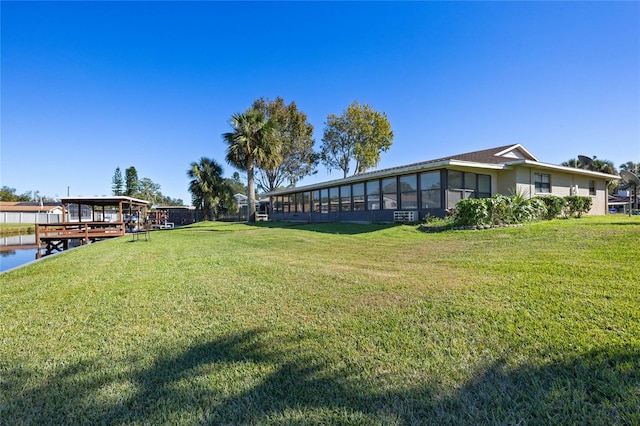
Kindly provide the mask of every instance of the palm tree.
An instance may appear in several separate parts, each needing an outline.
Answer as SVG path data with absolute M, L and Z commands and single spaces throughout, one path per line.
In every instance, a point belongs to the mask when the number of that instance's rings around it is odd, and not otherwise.
M 192 162 L 190 168 L 187 172 L 187 176 L 192 179 L 189 184 L 189 190 L 192 195 L 193 205 L 203 210 L 204 220 L 211 220 L 211 214 L 212 208 L 216 208 L 218 203 L 225 198 L 225 185 L 222 176 L 223 170 L 220 164 L 214 160 L 202 157 L 199 162 Z
M 228 145 L 226 158 L 227 162 L 238 169 L 247 171 L 248 199 L 248 222 L 255 222 L 255 193 L 254 170 L 256 165 L 267 164 L 272 158 L 278 154 L 278 144 L 274 134 L 275 125 L 271 120 L 267 120 L 261 112 L 250 108 L 244 113 L 236 113 L 231 116 L 230 124 L 234 131 L 222 134 L 223 139 Z
M 640 171 L 640 163 L 636 163 L 632 161 L 629 161 L 625 163 L 620 165 L 619 168 L 621 170 L 628 171 L 637 175 Z
M 610 174 L 614 175 L 618 173 L 612 161 L 604 159 L 599 159 L 595 156 L 593 156 L 593 163 L 589 166 L 589 170 Z
M 580 168 L 580 164 L 579 160 L 575 158 L 572 158 L 567 161 L 562 162 L 561 165 L 566 167 L 579 168 Z
M 640 172 L 640 163 L 636 163 L 632 161 L 629 161 L 619 166 L 621 171 L 627 171 L 632 173 L 638 176 Z M 631 187 L 631 184 L 626 182 L 621 179 L 618 183 L 618 189 L 625 190 Z

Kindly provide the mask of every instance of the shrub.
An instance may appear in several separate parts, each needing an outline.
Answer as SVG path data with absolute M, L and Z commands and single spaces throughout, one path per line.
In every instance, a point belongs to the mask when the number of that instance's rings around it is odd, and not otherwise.
M 501 194 L 497 194 L 491 198 L 477 199 L 469 199 L 461 200 L 456 206 L 454 217 L 454 223 L 458 226 L 500 225 L 509 224 L 519 224 L 546 217 L 547 211 L 547 207 L 543 201 L 535 199 L 527 199 L 521 196 L 506 196 Z
M 472 226 L 488 224 L 490 223 L 490 218 L 485 199 L 480 199 L 471 198 L 462 200 L 457 203 L 454 215 L 454 221 L 457 226 Z
M 528 200 L 527 201 L 530 207 L 529 206 L 532 217 L 531 220 L 538 220 L 546 218 L 548 214 L 547 206 L 539 197 L 535 197 Z
M 546 196 L 539 196 L 534 198 L 541 201 L 545 204 L 546 208 L 546 213 L 544 218 L 548 220 L 554 219 L 562 213 L 566 204 L 566 200 L 561 197 L 553 195 L 548 195 Z
M 509 223 L 511 223 L 512 198 L 501 194 L 497 194 L 490 198 L 484 199 L 485 204 L 486 203 L 489 216 L 489 223 L 495 225 Z
M 564 196 L 565 202 L 563 213 L 564 217 L 580 217 L 591 209 L 592 203 L 592 198 L 587 196 L 569 196 L 565 197 Z
M 454 225 L 452 216 L 450 216 L 443 218 L 437 217 L 427 214 L 424 219 L 423 224 L 423 229 L 435 229 L 440 230 L 451 229 Z

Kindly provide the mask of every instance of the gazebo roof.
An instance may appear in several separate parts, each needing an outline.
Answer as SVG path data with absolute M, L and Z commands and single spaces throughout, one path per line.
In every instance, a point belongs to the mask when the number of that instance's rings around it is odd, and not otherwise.
M 62 204 L 79 204 L 97 206 L 118 206 L 121 202 L 125 204 L 140 206 L 147 206 L 151 204 L 151 202 L 144 200 L 126 196 L 113 196 L 91 197 L 78 196 L 80 197 L 61 197 L 60 200 Z

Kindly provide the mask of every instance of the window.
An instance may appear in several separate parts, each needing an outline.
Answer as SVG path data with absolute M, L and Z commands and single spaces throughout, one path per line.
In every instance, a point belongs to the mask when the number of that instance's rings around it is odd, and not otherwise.
M 281 196 L 276 196 L 274 202 L 273 208 L 275 212 L 277 212 L 281 213 L 284 211 L 283 208 L 283 197 Z
M 330 211 L 332 212 L 336 212 L 338 211 L 339 201 L 339 196 L 338 187 L 334 187 L 329 189 L 329 195 Z
M 535 173 L 534 181 L 535 185 L 535 193 L 550 193 L 551 191 L 550 178 L 550 174 L 539 173 Z
M 366 182 L 367 207 L 367 210 L 377 210 L 381 209 L 380 196 L 380 180 L 374 180 Z
M 392 178 L 386 178 L 381 181 L 382 188 L 383 202 L 383 209 L 387 210 L 390 209 L 397 209 L 398 205 L 397 201 L 397 181 L 396 176 Z
M 399 180 L 400 184 L 400 209 L 418 209 L 417 192 L 417 175 L 413 174 L 411 175 L 400 176 Z
M 364 184 L 364 183 L 360 182 L 362 183 L 352 184 L 353 209 L 355 211 L 361 211 L 365 210 Z
M 312 211 L 315 213 L 320 213 L 321 211 L 320 194 L 320 190 L 316 190 L 312 192 Z
M 477 198 L 491 198 L 491 176 L 489 175 L 477 174 Z
M 463 176 L 464 176 L 463 172 L 458 171 L 454 170 L 448 170 L 448 190 L 456 190 L 461 191 L 463 188 Z
M 343 211 L 351 211 L 351 187 L 350 185 L 346 185 L 341 187 L 340 188 L 340 210 Z
M 476 190 L 477 176 L 475 173 L 466 172 L 464 175 L 464 198 L 476 198 Z
M 487 198 L 491 197 L 491 176 L 469 172 L 464 172 L 453 170 L 447 170 L 447 208 L 453 208 L 461 199 L 474 198 Z
M 433 171 L 431 172 L 425 172 L 420 174 L 421 202 L 421 208 L 428 209 L 441 208 L 441 184 L 440 171 Z
M 308 192 L 303 192 L 302 195 L 302 199 L 301 204 L 302 212 L 307 212 L 309 211 L 310 193 Z
M 328 213 L 329 209 L 329 190 L 326 188 L 320 191 L 321 201 L 321 212 L 324 213 Z
M 459 201 L 464 198 L 464 187 L 463 183 L 464 179 L 464 173 L 460 171 L 452 170 L 447 170 L 447 208 L 449 209 L 454 208 Z
M 591 180 L 590 179 L 588 183 L 589 185 L 589 194 L 590 196 L 594 196 L 596 195 L 595 182 L 596 181 Z
M 291 199 L 291 195 L 286 195 L 282 197 L 283 203 L 283 212 L 287 213 L 290 212 Z

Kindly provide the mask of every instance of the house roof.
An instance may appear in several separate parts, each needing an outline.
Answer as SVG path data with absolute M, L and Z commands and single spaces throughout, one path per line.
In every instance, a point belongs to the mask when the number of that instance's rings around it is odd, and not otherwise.
M 511 144 L 482 150 L 459 154 L 421 162 L 363 173 L 342 179 L 334 180 L 316 184 L 276 191 L 266 194 L 268 196 L 281 195 L 339 185 L 363 181 L 369 179 L 446 167 L 478 168 L 499 170 L 510 169 L 517 165 L 530 165 L 540 168 L 609 179 L 619 179 L 619 176 L 563 166 L 559 166 L 541 162 L 524 147 L 520 144 Z
M 0 204 L 0 211 L 7 212 L 50 212 L 57 209 L 61 209 L 60 204 L 44 203 L 42 207 L 39 202 L 10 202 L 2 201 Z
M 483 150 L 455 155 L 425 162 L 424 163 L 438 162 L 448 160 L 455 160 L 479 163 L 496 164 L 502 164 L 517 160 L 529 159 L 527 160 L 539 161 L 520 144 L 516 144 L 514 145 L 507 145 Z

